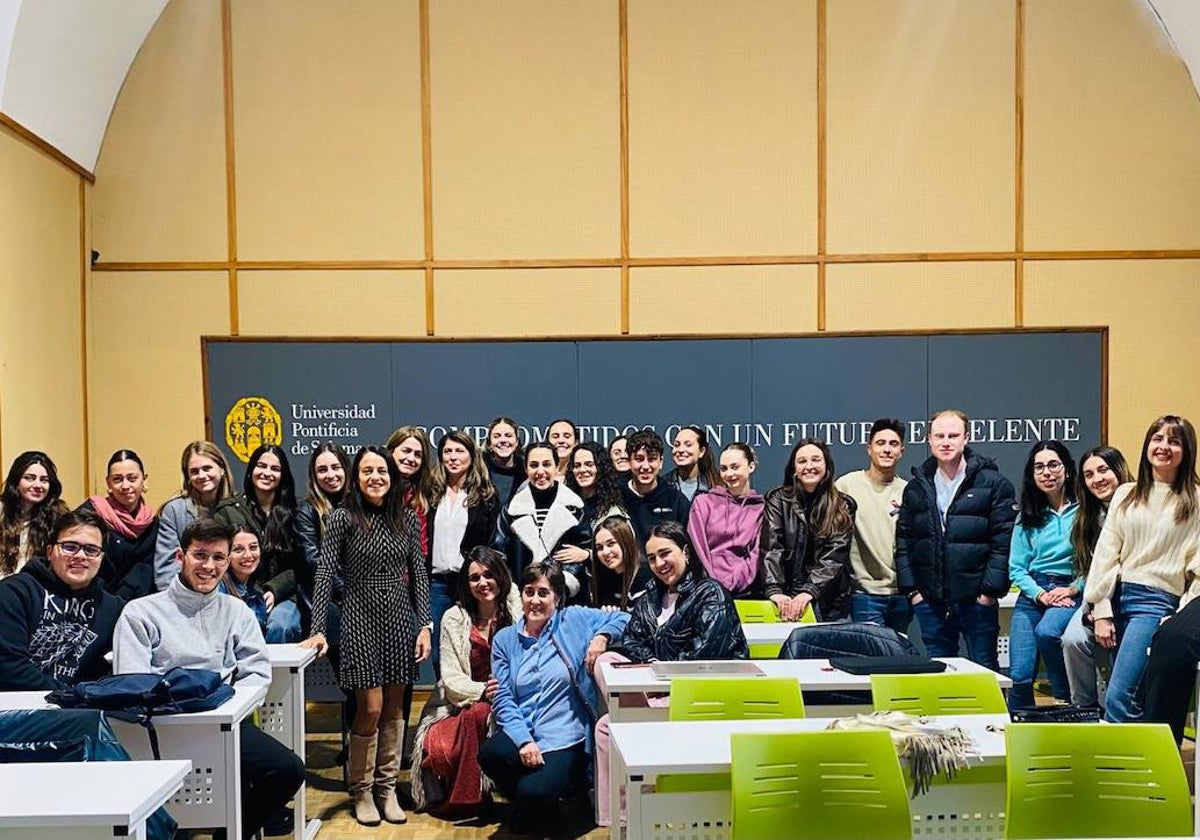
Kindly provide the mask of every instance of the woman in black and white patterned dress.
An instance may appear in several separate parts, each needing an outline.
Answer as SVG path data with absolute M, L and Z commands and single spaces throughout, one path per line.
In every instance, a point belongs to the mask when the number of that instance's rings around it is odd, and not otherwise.
M 329 514 L 322 543 L 314 597 L 313 636 L 301 644 L 326 652 L 325 621 L 334 575 L 340 575 L 344 582 L 340 684 L 355 691 L 357 709 L 351 726 L 350 783 L 356 820 L 366 825 L 378 825 L 381 817 L 392 823 L 407 819 L 395 796 L 404 691 L 418 676 L 418 664 L 430 656 L 431 636 L 428 571 L 419 543 L 419 526 L 415 515 L 403 502 L 399 469 L 385 448 L 371 445 L 359 451 L 351 470 L 352 481 L 343 507 Z

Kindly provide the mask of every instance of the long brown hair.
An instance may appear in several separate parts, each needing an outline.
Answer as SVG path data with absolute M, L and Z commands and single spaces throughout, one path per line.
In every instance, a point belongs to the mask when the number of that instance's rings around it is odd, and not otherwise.
M 1164 430 L 1166 434 L 1177 434 L 1182 440 L 1182 459 L 1171 486 L 1171 491 L 1175 498 L 1174 523 L 1179 524 L 1186 522 L 1197 512 L 1197 486 L 1200 482 L 1196 474 L 1196 434 L 1193 425 L 1186 419 L 1177 415 L 1165 415 L 1152 422 L 1146 433 L 1142 446 L 1135 489 L 1122 501 L 1122 510 L 1127 510 L 1130 506 L 1147 504 L 1154 481 L 1153 470 L 1146 452 L 1154 435 Z
M 307 500 L 317 514 L 319 527 L 323 529 L 324 520 L 328 514 L 344 500 L 351 478 L 351 461 L 341 445 L 330 443 L 322 443 L 314 450 L 309 460 Z M 334 498 L 321 488 L 316 476 L 317 459 L 324 453 L 333 454 L 342 468 L 344 475 L 344 482 L 341 495 Z
M 430 507 L 436 507 L 446 493 L 449 483 L 442 460 L 445 446 L 449 442 L 458 443 L 467 450 L 470 460 L 463 488 L 467 494 L 466 507 L 471 508 L 487 503 L 497 495 L 481 452 L 468 434 L 457 430 L 446 433 L 437 445 L 437 458 L 431 469 L 431 486 Z
M 813 446 L 821 451 L 826 467 L 825 474 L 813 492 L 810 526 L 818 537 L 828 538 L 853 529 L 853 519 L 847 499 L 834 487 L 835 465 L 829 448 L 823 441 L 809 437 L 798 442 L 791 451 L 784 468 L 783 484 L 798 500 L 804 492 L 795 475 L 795 456 L 803 446 Z
M 590 560 L 591 565 L 590 584 L 592 604 L 600 607 L 599 571 L 603 564 L 599 561 L 594 543 L 596 534 L 601 530 L 606 530 L 611 533 L 622 553 L 620 607 L 623 611 L 628 609 L 633 583 L 641 562 L 641 553 L 638 548 L 636 537 L 626 517 L 615 514 L 602 520 L 593 527 L 593 547 Z
M 1094 549 L 1099 537 L 1109 504 L 1102 501 L 1087 488 L 1083 473 L 1086 462 L 1095 456 L 1105 462 L 1120 484 L 1129 483 L 1131 477 L 1127 462 L 1120 451 L 1112 447 L 1100 446 L 1089 450 L 1079 459 L 1076 494 L 1079 506 L 1071 533 L 1071 542 L 1073 549 L 1073 566 L 1077 576 L 1086 576 L 1090 570 Z
M 476 546 L 467 553 L 458 576 L 458 601 L 476 623 L 480 619 L 478 601 L 471 595 L 469 577 L 471 564 L 476 563 L 484 566 L 492 575 L 496 583 L 497 591 L 495 626 L 496 631 L 513 623 L 513 617 L 509 608 L 509 597 L 513 583 L 505 555 L 498 551 L 485 546 Z
M 5 575 L 15 572 L 21 559 L 20 542 L 21 533 L 27 524 L 28 558 L 45 555 L 52 537 L 54 521 L 69 510 L 61 498 L 62 486 L 54 463 L 46 453 L 39 451 L 26 451 L 17 456 L 8 473 L 0 497 L 3 514 L 0 518 L 0 571 Z M 19 490 L 19 482 L 32 465 L 40 465 L 47 473 L 49 488 L 45 498 L 36 504 L 26 514 Z
M 397 428 L 389 437 L 385 445 L 390 455 L 405 440 L 410 437 L 417 439 L 422 448 L 422 463 L 416 475 L 410 478 L 402 476 L 402 480 L 406 487 L 407 503 L 412 510 L 422 514 L 428 511 L 433 497 L 433 481 L 431 464 L 432 448 L 428 437 L 424 430 L 417 426 L 407 425 Z

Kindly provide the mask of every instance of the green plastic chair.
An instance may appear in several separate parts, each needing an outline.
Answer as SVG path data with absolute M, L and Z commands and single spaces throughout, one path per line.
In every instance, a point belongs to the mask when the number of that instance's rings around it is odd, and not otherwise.
M 668 714 L 670 721 L 703 721 L 759 719 L 793 719 L 805 717 L 804 704 L 798 681 L 788 678 L 680 678 L 672 680 Z M 656 792 L 665 793 L 729 790 L 730 778 L 728 773 L 706 774 L 670 774 L 657 777 Z
M 735 600 L 734 602 L 741 624 L 780 623 L 778 609 L 773 601 L 767 600 Z M 749 646 L 749 655 L 751 659 L 777 659 L 782 648 L 781 644 L 753 644 Z M 801 616 L 800 622 L 805 624 L 816 623 L 815 613 L 810 605 Z
M 920 715 L 1007 713 L 1007 705 L 996 676 L 991 673 L 940 673 L 936 674 L 872 674 L 871 681 L 873 703 L 875 711 L 897 711 Z
M 889 734 L 882 731 L 821 731 L 779 734 L 735 734 L 731 736 L 732 840 L 778 840 L 783 837 L 815 840 L 911 840 L 912 822 L 905 785 L 896 750 Z
M 1162 724 L 1010 724 L 1006 729 L 1007 781 L 1006 838 L 1120 837 L 1125 836 L 1160 837 L 1191 835 L 1193 815 L 1185 769 L 1169 728 Z

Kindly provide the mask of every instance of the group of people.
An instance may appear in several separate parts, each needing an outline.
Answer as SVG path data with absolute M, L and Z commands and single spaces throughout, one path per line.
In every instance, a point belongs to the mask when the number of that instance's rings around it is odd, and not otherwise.
M 53 462 L 42 452 L 25 452 L 12 463 L 0 501 L 0 612 L 0 690 L 57 687 L 101 675 L 111 648 L 118 673 L 207 666 L 242 681 L 269 679 L 264 642 L 296 641 L 330 655 L 353 702 L 349 757 L 354 816 L 366 826 L 407 819 L 396 795 L 406 696 L 422 662 L 431 657 L 439 680 L 416 731 L 411 789 L 418 807 L 449 816 L 477 812 L 496 787 L 513 803 L 516 827 L 552 820 L 561 795 L 595 775 L 598 823 L 608 823 L 607 724 L 599 703 L 597 662 L 744 658 L 748 653 L 734 599 L 770 599 L 784 620 L 872 623 L 906 634 L 915 618 L 928 654 L 953 657 L 963 643 L 970 658 L 998 671 L 999 601 L 1016 585 L 1010 644 L 1013 707 L 1031 705 L 1039 660 L 1057 699 L 1104 707 L 1108 720 L 1167 720 L 1181 733 L 1200 647 L 1200 609 L 1194 605 L 1200 540 L 1194 428 L 1180 416 L 1163 416 L 1149 426 L 1134 478 L 1118 450 L 1098 446 L 1076 460 L 1061 441 L 1039 441 L 1028 455 L 1018 493 L 993 462 L 969 447 L 967 415 L 947 409 L 929 421 L 929 456 L 903 479 L 904 425 L 881 418 L 869 430 L 866 467 L 837 477 L 829 446 L 814 438 L 795 444 L 779 485 L 764 495 L 752 488 L 758 462 L 752 446 L 735 441 L 715 454 L 702 427 L 683 427 L 669 446 L 673 469 L 663 474 L 667 445 L 653 430 L 639 431 L 608 443 L 581 442 L 569 419 L 550 424 L 546 440 L 521 446 L 517 422 L 504 416 L 490 423 L 485 447 L 458 430 L 432 444 L 421 427 L 401 426 L 384 444 L 361 447 L 352 460 L 338 445 L 322 444 L 309 457 L 307 495 L 299 500 L 286 454 L 269 443 L 251 453 L 239 494 L 220 449 L 202 440 L 184 447 L 181 492 L 155 512 L 144 501 L 145 468 L 135 452 L 120 450 L 108 461 L 108 492 L 68 511 Z M 276 742 L 242 732 L 247 830 L 255 831 L 296 792 L 304 767 Z

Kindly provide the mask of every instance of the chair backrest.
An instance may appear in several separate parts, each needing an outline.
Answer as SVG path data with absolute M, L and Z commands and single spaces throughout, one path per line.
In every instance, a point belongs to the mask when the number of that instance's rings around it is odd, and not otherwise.
M 821 731 L 779 734 L 735 734 L 731 736 L 732 840 L 762 840 L 782 838 L 804 838 L 808 840 L 911 840 L 912 825 L 904 779 L 891 735 L 882 731 Z
M 776 623 L 780 621 L 778 609 L 772 600 L 735 600 L 734 603 L 741 623 L 745 624 L 766 623 Z M 810 604 L 800 618 L 800 623 L 816 623 L 815 612 Z
M 920 715 L 1007 713 L 1007 706 L 996 675 L 992 673 L 941 673 L 937 674 L 872 674 L 871 679 L 872 698 L 875 711 L 897 711 Z
M 798 681 L 791 678 L 750 677 L 746 678 L 680 678 L 672 680 L 669 707 L 669 721 L 803 718 L 805 714 L 803 700 Z
M 1165 837 L 1191 835 L 1193 814 L 1184 766 L 1168 726 L 1160 724 L 1038 724 L 1010 724 L 1006 729 L 1007 781 L 1006 834 L 1008 838 L 1116 837 L 1125 836 Z

